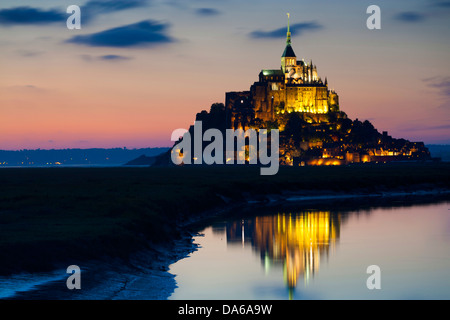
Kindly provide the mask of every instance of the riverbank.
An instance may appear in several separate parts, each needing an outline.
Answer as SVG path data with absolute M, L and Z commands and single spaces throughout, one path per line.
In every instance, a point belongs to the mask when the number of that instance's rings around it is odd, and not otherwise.
M 260 176 L 258 167 L 186 167 L 164 168 L 76 168 L 2 169 L 0 175 L 0 274 L 5 276 L 22 272 L 41 272 L 64 268 L 71 264 L 84 265 L 92 261 L 117 261 L 112 265 L 133 267 L 132 259 L 141 252 L 146 252 L 154 258 L 147 261 L 148 270 L 164 270 L 168 257 L 180 244 L 174 242 L 184 238 L 188 249 L 192 244 L 188 243 L 190 236 L 185 226 L 209 217 L 222 209 L 254 202 L 266 203 L 300 198 L 324 201 L 324 197 L 382 196 L 394 192 L 401 192 L 413 195 L 417 191 L 435 193 L 450 190 L 450 165 L 446 163 L 426 164 L 416 164 L 331 167 L 281 168 L 277 176 Z M 173 252 L 171 258 L 176 259 L 187 254 L 185 248 L 179 253 Z
M 155 246 L 150 250 L 144 250 L 130 255 L 129 261 L 123 261 L 116 259 L 107 259 L 87 261 L 82 264 L 82 290 L 67 290 L 65 283 L 68 276 L 63 269 L 54 271 L 48 275 L 42 274 L 32 275 L 14 275 L 10 277 L 0 277 L 1 289 L 8 285 L 10 293 L 0 290 L 0 299 L 29 300 L 75 300 L 79 299 L 88 300 L 166 300 L 171 298 L 177 287 L 177 274 L 172 271 L 172 264 L 187 257 L 193 252 L 199 249 L 198 244 L 194 242 L 194 237 L 206 227 L 225 220 L 254 219 L 255 211 L 259 215 L 273 214 L 273 212 L 308 212 L 312 210 L 320 212 L 327 211 L 333 214 L 342 214 L 358 212 L 369 212 L 374 209 L 386 208 L 422 206 L 450 201 L 450 190 L 435 190 L 408 192 L 388 192 L 376 195 L 359 193 L 342 196 L 334 194 L 327 195 L 292 197 L 292 194 L 275 201 L 272 196 L 269 201 L 251 201 L 247 204 L 233 204 L 211 212 L 204 212 L 205 218 L 193 219 L 184 226 L 185 231 L 181 237 L 172 241 L 168 244 Z M 25 284 L 21 279 L 29 279 Z
M 34 278 L 26 275 L 7 277 L 0 277 L 3 289 L 6 283 L 10 288 L 21 287 L 15 294 L 5 295 L 4 291 L 0 290 L 0 298 L 19 300 L 75 300 L 79 299 L 88 300 L 170 300 L 178 285 L 177 274 L 173 272 L 171 265 L 185 258 L 198 249 L 198 244 L 194 242 L 194 237 L 205 228 L 218 222 L 233 220 L 254 219 L 256 213 L 263 216 L 275 212 L 309 212 L 313 210 L 320 212 L 327 211 L 333 214 L 345 214 L 359 212 L 369 212 L 373 209 L 423 206 L 450 201 L 450 190 L 429 190 L 427 191 L 405 192 L 398 193 L 390 192 L 376 195 L 350 194 L 345 196 L 331 195 L 310 196 L 301 198 L 293 197 L 267 201 L 252 201 L 248 204 L 235 204 L 223 207 L 222 211 L 204 212 L 206 218 L 200 219 L 194 219 L 184 227 L 192 232 L 185 232 L 181 238 L 176 239 L 169 244 L 155 247 L 131 255 L 129 261 L 122 261 L 115 259 L 107 259 L 85 262 L 82 266 L 82 290 L 67 290 L 65 284 L 67 276 L 64 270 L 56 270 L 48 276 L 38 275 L 40 279 L 29 279 L 24 287 L 17 279 Z M 29 285 L 38 283 L 33 288 Z

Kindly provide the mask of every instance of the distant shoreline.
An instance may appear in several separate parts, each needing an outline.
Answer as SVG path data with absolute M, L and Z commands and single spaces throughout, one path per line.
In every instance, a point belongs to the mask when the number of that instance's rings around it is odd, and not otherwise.
M 119 166 L 128 165 L 128 163 L 135 164 L 150 165 L 154 162 L 151 160 L 169 150 L 171 147 L 152 147 L 150 148 L 91 148 L 81 149 L 77 148 L 61 149 L 40 149 L 4 150 L 0 150 L 0 168 L 61 167 L 67 167 L 78 166 L 83 167 L 88 166 L 97 167 L 106 166 Z M 426 144 L 425 146 L 429 149 L 432 158 L 439 158 L 444 162 L 450 162 L 450 145 L 440 144 Z M 56 162 L 61 164 L 54 164 Z
M 25 149 L 21 150 L 0 150 L 0 168 L 10 167 L 42 167 L 87 166 L 121 166 L 141 156 L 154 157 L 168 151 L 170 147 L 156 147 L 152 148 L 136 148 L 132 149 L 122 148 L 93 148 L 81 149 L 77 148 L 65 149 L 41 149 L 29 150 Z

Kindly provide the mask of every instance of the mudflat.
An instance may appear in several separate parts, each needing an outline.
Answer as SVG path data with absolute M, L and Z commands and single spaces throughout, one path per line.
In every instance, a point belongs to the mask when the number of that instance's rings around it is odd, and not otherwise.
M 218 209 L 241 203 L 261 202 L 296 197 L 363 195 L 374 195 L 387 192 L 404 192 L 444 190 L 450 190 L 450 163 L 432 163 L 372 164 L 325 167 L 281 167 L 277 175 L 261 177 L 259 168 L 251 166 L 191 166 L 160 168 L 152 167 L 144 168 L 126 167 L 104 168 L 9 168 L 0 170 L 0 275 L 7 275 L 25 271 L 30 272 L 47 271 L 60 267 L 97 259 L 112 258 L 127 261 L 131 255 L 143 250 L 150 250 L 162 245 L 166 246 L 185 235 L 185 226 L 195 220 L 206 218 Z

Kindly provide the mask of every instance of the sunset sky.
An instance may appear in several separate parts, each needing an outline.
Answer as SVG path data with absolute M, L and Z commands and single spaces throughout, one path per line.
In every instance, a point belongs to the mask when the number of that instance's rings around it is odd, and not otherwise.
M 1 0 L 0 8 L 0 149 L 13 150 L 23 149 L 139 147 L 171 146 L 170 135 L 176 128 L 187 128 L 193 123 L 196 113 L 209 108 L 213 102 L 225 102 L 225 92 L 249 90 L 262 68 L 280 69 L 280 58 L 285 46 L 287 11 L 291 14 L 292 45 L 298 59 L 313 60 L 323 80 L 327 76 L 330 89 L 335 89 L 339 95 L 341 108 L 351 119 L 370 120 L 379 131 L 386 131 L 395 138 L 404 138 L 429 144 L 450 143 L 450 0 L 341 0 L 290 1 L 286 0 L 141 0 L 29 1 Z M 381 30 L 368 30 L 366 8 L 373 3 L 381 8 Z M 73 4 L 81 7 L 81 30 L 67 30 L 67 7 Z

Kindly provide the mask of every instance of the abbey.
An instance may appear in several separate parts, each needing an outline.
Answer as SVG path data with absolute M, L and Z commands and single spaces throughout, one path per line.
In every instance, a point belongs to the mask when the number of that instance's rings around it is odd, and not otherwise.
M 281 64 L 279 69 L 263 69 L 259 74 L 259 79 L 251 85 L 249 91 L 227 92 L 225 96 L 225 103 L 213 103 L 209 112 L 204 110 L 197 114 L 195 121 L 202 123 L 202 129 L 196 133 L 194 125 L 189 128 L 189 135 L 202 142 L 201 150 L 206 149 L 206 154 L 212 154 L 208 143 L 211 139 L 203 140 L 203 136 L 210 129 L 216 129 L 226 136 L 227 130 L 257 132 L 264 130 L 270 132 L 276 129 L 279 140 L 278 148 L 267 148 L 268 154 L 277 153 L 280 165 L 300 166 L 307 165 L 345 165 L 354 163 L 400 161 L 424 161 L 432 159 L 430 153 L 423 142 L 411 142 L 407 140 L 393 138 L 385 131 L 381 133 L 367 120 L 363 121 L 349 119 L 339 104 L 339 96 L 335 91 L 329 89 L 327 78 L 323 82 L 314 63 L 298 59 L 292 47 L 288 20 L 286 43 L 281 56 Z M 251 164 L 252 154 L 250 141 L 243 146 L 236 147 L 234 155 L 224 157 L 220 162 L 230 164 L 241 155 L 245 155 L 245 162 Z M 174 148 L 175 156 L 183 157 L 182 164 L 197 163 L 195 159 L 188 161 L 178 148 Z M 188 157 L 195 157 L 199 161 L 200 157 L 195 156 L 194 150 L 189 150 Z M 260 146 L 255 146 L 254 150 L 261 150 Z
M 291 45 L 291 34 L 288 22 L 286 46 L 281 57 L 281 69 L 263 69 L 259 75 L 259 80 L 252 85 L 249 91 L 226 93 L 226 108 L 229 114 L 229 126 L 233 128 L 244 128 L 251 125 L 254 118 L 263 121 L 273 121 L 279 119 L 281 114 L 294 112 L 301 113 L 304 120 L 311 122 L 326 121 L 328 117 L 324 116 L 330 112 L 339 112 L 339 98 L 336 92 L 328 89 L 327 78 L 324 82 L 318 74 L 317 67 L 311 62 L 307 63 L 303 60 L 298 60 L 296 55 Z

